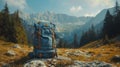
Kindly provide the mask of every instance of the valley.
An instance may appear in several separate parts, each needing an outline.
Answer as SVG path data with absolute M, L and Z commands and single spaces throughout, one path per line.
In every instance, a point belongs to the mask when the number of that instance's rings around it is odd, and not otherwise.
M 37 2 L 32 0 L 20 0 L 1 0 L 0 3 L 0 67 L 120 67 L 120 13 L 120 4 L 119 6 L 120 1 L 119 0 L 115 2 L 111 0 L 79 0 L 74 1 L 70 0 L 61 0 L 57 2 L 56 0 L 45 1 L 41 0 L 37 1 L 40 3 L 45 3 L 43 4 L 39 4 L 39 8 Z M 19 1 L 22 4 L 18 4 Z

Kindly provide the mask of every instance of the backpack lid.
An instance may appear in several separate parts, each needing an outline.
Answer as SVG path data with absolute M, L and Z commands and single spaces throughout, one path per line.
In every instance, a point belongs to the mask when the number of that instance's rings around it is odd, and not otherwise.
M 47 21 L 46 22 L 44 21 L 45 22 L 41 21 L 36 24 L 34 24 L 35 30 L 39 29 L 39 28 L 43 29 L 44 28 L 50 28 L 54 30 L 55 30 L 55 24 L 52 23 Z

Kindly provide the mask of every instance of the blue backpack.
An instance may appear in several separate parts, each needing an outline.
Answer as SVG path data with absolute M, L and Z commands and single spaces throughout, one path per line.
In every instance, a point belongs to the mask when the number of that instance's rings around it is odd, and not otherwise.
M 55 25 L 51 23 L 43 22 L 39 22 L 38 24 L 34 24 L 35 29 L 34 34 L 33 43 L 36 48 L 39 48 L 44 50 L 45 48 L 45 50 L 48 49 L 52 49 L 53 47 L 54 44 L 55 46 L 55 36 L 54 38 L 55 34 L 55 31 L 54 33 L 55 27 Z
M 41 57 L 39 58 L 44 57 L 52 57 L 56 55 L 56 51 L 55 36 L 55 27 L 56 29 L 55 24 L 47 22 L 40 22 L 36 24 L 34 24 L 34 29 L 35 27 L 34 32 L 33 36 L 34 34 L 33 41 L 34 50 L 32 55 L 36 56 L 37 57 Z

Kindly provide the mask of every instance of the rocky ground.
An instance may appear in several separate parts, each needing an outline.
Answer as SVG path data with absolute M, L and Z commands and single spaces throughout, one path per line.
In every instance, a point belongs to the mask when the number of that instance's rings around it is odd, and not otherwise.
M 113 67 L 113 65 L 109 63 L 99 61 L 95 60 L 97 61 L 87 62 L 75 60 L 74 61 L 67 57 L 59 56 L 57 58 L 47 59 L 35 59 L 31 60 L 24 65 L 24 67 Z M 63 61 L 67 61 L 67 65 L 65 62 Z M 62 61 L 62 62 L 61 63 L 61 61 Z M 58 64 L 58 62 L 59 62 L 59 63 Z M 68 62 L 69 62 L 69 63 L 68 64 Z
M 46 59 L 31 59 L 27 56 L 29 52 L 31 52 L 33 48 L 26 45 L 10 43 L 8 42 L 0 41 L 0 53 L 1 51 L 0 58 L 0 67 L 120 67 L 120 47 L 119 43 L 112 45 L 114 44 L 98 47 L 100 48 L 86 48 L 88 49 L 84 48 L 72 49 L 59 48 L 57 49 L 58 57 L 54 58 Z

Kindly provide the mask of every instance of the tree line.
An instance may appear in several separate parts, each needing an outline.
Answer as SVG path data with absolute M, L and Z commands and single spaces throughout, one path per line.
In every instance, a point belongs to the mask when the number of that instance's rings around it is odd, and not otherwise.
M 100 32 L 101 33 L 97 33 L 97 30 L 96 32 L 93 25 L 88 31 L 87 31 L 82 34 L 80 41 L 80 46 L 82 46 L 90 42 L 100 39 L 104 39 L 105 41 L 106 37 L 109 39 L 113 38 L 120 35 L 120 29 L 119 31 L 120 27 L 120 5 L 119 7 L 118 2 L 116 2 L 116 4 L 114 8 L 114 13 L 112 16 L 109 10 L 107 10 L 104 21 L 103 22 L 103 27 Z
M 6 3 L 4 7 L 0 12 L 0 39 L 3 40 L 10 42 L 19 43 L 27 44 L 27 39 L 25 31 L 22 25 L 21 19 L 20 19 L 19 15 L 19 11 L 18 10 L 16 11 L 12 14 L 10 14 L 9 9 Z
M 107 37 L 111 39 L 112 38 L 116 36 L 120 35 L 120 29 L 119 31 L 120 27 L 120 8 L 118 4 L 118 2 L 116 2 L 115 10 L 114 11 L 114 15 L 111 15 L 109 10 L 108 9 L 104 20 L 103 33 L 103 37 L 107 36 Z

